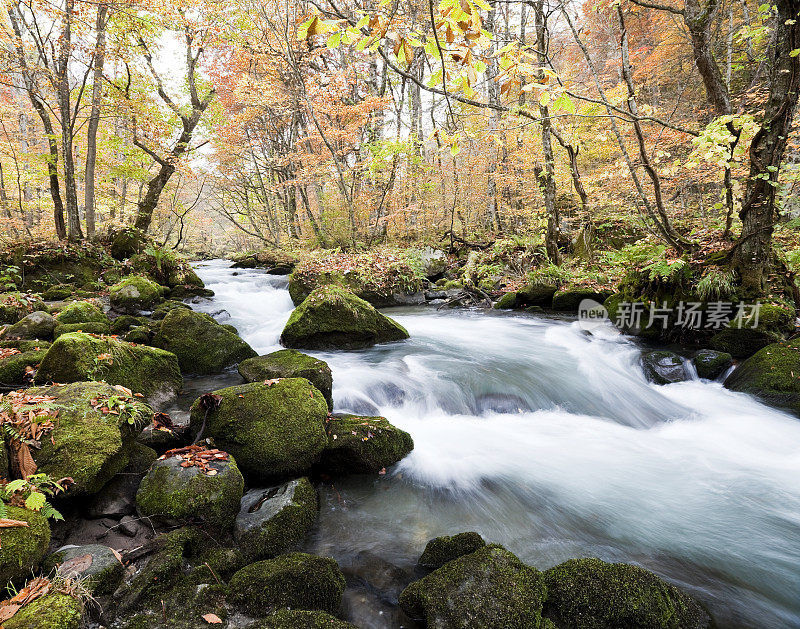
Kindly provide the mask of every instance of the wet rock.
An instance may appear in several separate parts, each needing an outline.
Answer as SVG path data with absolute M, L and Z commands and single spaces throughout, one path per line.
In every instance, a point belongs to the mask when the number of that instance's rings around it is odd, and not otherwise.
M 517 304 L 517 294 L 513 292 L 510 292 L 505 294 L 495 303 L 494 308 L 496 309 L 503 310 L 507 310 L 514 309 Z
M 264 489 L 251 489 L 243 496 L 239 513 L 236 517 L 233 534 L 237 543 L 250 560 L 271 558 L 290 549 L 301 542 L 315 522 L 318 512 L 318 499 L 316 491 L 307 478 L 300 478 L 276 487 Z
M 559 291 L 553 295 L 552 306 L 553 310 L 568 312 L 577 312 L 580 304 L 584 299 L 590 299 L 601 304 L 608 298 L 609 294 L 584 289 L 569 290 Z
M 238 366 L 239 373 L 248 382 L 253 382 L 281 378 L 305 378 L 323 394 L 331 411 L 333 407 L 332 396 L 332 388 L 333 382 L 332 373 L 327 363 L 297 351 L 288 349 L 274 352 L 270 354 L 244 360 Z
M 359 629 L 355 626 L 324 612 L 318 611 L 279 609 L 264 619 L 248 626 L 247 629 Z
M 89 518 L 121 517 L 135 514 L 135 496 L 142 478 L 149 470 L 158 457 L 156 451 L 137 442 L 133 442 L 128 449 L 129 462 L 126 467 L 102 488 L 91 500 L 86 508 L 86 513 Z
M 181 301 L 171 300 L 166 300 L 157 306 L 150 315 L 150 319 L 154 321 L 162 321 L 172 310 L 191 310 L 190 306 Z
M 724 374 L 732 365 L 732 356 L 727 353 L 710 350 L 701 350 L 694 356 L 694 362 L 698 377 L 705 379 L 714 380 Z
M 531 410 L 530 406 L 525 400 L 518 396 L 511 394 L 490 393 L 477 396 L 476 401 L 477 412 L 481 414 L 489 412 L 508 414 L 523 413 Z
M 144 325 L 148 320 L 143 317 L 138 317 L 131 315 L 121 315 L 111 320 L 110 327 L 111 332 L 115 334 L 122 334 L 135 327 Z
M 395 427 L 382 417 L 370 417 L 351 415 L 333 415 L 327 425 L 327 443 L 318 468 L 331 475 L 376 473 L 396 463 L 406 456 L 413 448 L 413 440 L 409 434 Z
M 560 628 L 592 627 L 599 629 L 615 629 L 621 627 L 660 629 L 706 629 L 712 626 L 711 620 L 702 606 L 685 593 L 648 571 L 634 565 L 606 563 L 598 559 L 572 559 L 543 573 L 548 593 L 543 613 Z
M 740 364 L 726 379 L 724 384 L 725 388 L 754 395 L 764 402 L 776 407 L 789 409 L 800 415 L 800 341 L 771 344 L 760 350 Z
M 390 603 L 382 599 L 378 594 L 368 587 L 356 587 L 348 586 L 343 596 L 343 616 L 360 629 L 388 629 L 398 627 L 406 629 L 416 629 L 419 625 L 413 621 L 395 604 Z
M 389 342 L 408 338 L 408 333 L 403 327 L 377 311 L 372 305 L 343 288 L 332 286 L 325 286 L 315 290 L 294 310 L 281 335 L 281 343 L 287 347 L 317 349 L 353 349 L 369 347 L 377 343 Z
M 124 340 L 129 343 L 140 344 L 149 344 L 153 336 L 149 328 L 142 326 L 136 326 L 127 332 L 124 336 Z
M 379 408 L 374 404 L 372 402 L 361 397 L 346 397 L 341 399 L 338 405 L 342 409 L 358 415 L 373 416 L 377 416 L 379 412 Z
M 204 436 L 213 437 L 217 446 L 234 455 L 241 470 L 248 478 L 268 480 L 283 476 L 302 474 L 317 462 L 326 444 L 325 423 L 328 411 L 323 395 L 306 380 L 301 378 L 285 378 L 269 385 L 258 382 L 217 390 L 213 393 L 222 397 L 219 408 L 207 413 Z M 193 404 L 191 412 L 191 427 L 194 434 L 199 431 L 204 422 L 205 411 L 198 400 Z
M 641 356 L 641 361 L 645 376 L 648 381 L 661 385 L 684 381 L 687 377 L 681 357 L 671 351 L 659 351 L 647 352 Z
M 0 335 L 1 338 L 11 340 L 51 339 L 56 325 L 56 319 L 48 313 L 41 311 L 36 311 L 26 316 L 16 323 L 11 325 L 4 329 Z
M 524 564 L 514 555 L 500 546 L 491 545 L 453 560 L 424 578 L 409 585 L 400 596 L 400 606 L 413 618 L 424 619 L 428 626 L 471 629 L 493 629 L 499 627 L 540 627 L 542 622 L 542 607 L 546 594 L 543 576 L 539 571 Z
M 141 311 L 152 311 L 158 303 L 163 302 L 165 290 L 162 286 L 145 277 L 139 276 L 129 276 L 110 288 L 109 292 L 111 307 L 118 312 L 130 314 L 135 314 Z
M 92 380 L 104 380 L 110 384 L 122 385 L 135 393 L 141 393 L 154 404 L 162 403 L 174 396 L 183 384 L 176 356 L 172 353 L 151 347 L 135 345 L 110 337 L 97 338 L 89 334 L 76 332 L 60 336 L 48 350 L 42 361 L 36 379 L 37 383 L 54 382 L 64 383 Z
M 45 556 L 50 540 L 50 527 L 46 518 L 40 513 L 6 504 L 6 518 L 27 522 L 29 527 L 14 527 L 2 529 L 2 544 L 0 548 L 0 587 L 4 587 L 11 581 L 23 581 L 31 576 L 32 570 L 36 568 Z
M 715 350 L 729 354 L 735 358 L 746 358 L 751 356 L 761 349 L 767 346 L 782 340 L 781 336 L 771 331 L 747 328 L 729 328 L 716 333 L 708 342 Z
M 450 536 L 443 536 L 432 539 L 427 544 L 425 549 L 418 562 L 420 566 L 431 569 L 437 569 L 456 558 L 469 554 L 482 548 L 487 545 L 478 532 L 465 532 Z
M 385 381 L 370 386 L 366 392 L 369 398 L 379 405 L 399 406 L 406 400 L 406 391 L 402 388 L 393 382 Z
M 109 319 L 105 313 L 95 304 L 85 300 L 69 302 L 56 316 L 58 323 L 63 324 L 70 324 L 94 322 L 103 323 L 109 323 Z
M 238 571 L 230 580 L 230 602 L 250 615 L 259 616 L 267 615 L 274 608 L 286 607 L 298 610 L 317 610 L 335 614 L 340 605 L 345 584 L 345 579 L 334 559 L 301 553 L 289 553 L 273 559 L 257 562 Z
M 538 306 L 546 308 L 552 307 L 553 297 L 557 291 L 557 287 L 552 285 L 547 285 L 531 284 L 516 292 L 516 307 Z
M 140 484 L 136 497 L 137 506 L 142 515 L 149 516 L 171 523 L 201 523 L 220 530 L 226 530 L 231 528 L 238 512 L 244 485 L 244 480 L 233 458 L 211 462 L 207 472 L 196 466 L 182 467 L 182 459 L 174 456 L 157 460 Z
M 59 575 L 67 578 L 80 579 L 90 592 L 94 595 L 110 594 L 115 590 L 123 576 L 124 568 L 119 555 L 108 546 L 97 544 L 82 546 L 65 546 L 48 556 L 44 563 L 44 570 L 49 573 L 57 569 Z
M 4 629 L 78 629 L 81 625 L 84 609 L 83 603 L 79 597 L 72 596 L 58 592 L 52 592 L 24 606 L 10 619 L 3 623 Z
M 188 373 L 201 374 L 219 373 L 226 367 L 257 355 L 255 351 L 242 339 L 218 323 L 210 316 L 187 309 L 177 308 L 169 312 L 163 320 L 158 332 L 153 340 L 153 344 L 175 354 L 183 371 Z
M 418 256 L 422 274 L 427 278 L 433 281 L 443 276 L 448 267 L 448 260 L 445 252 L 431 247 L 426 247 L 419 251 Z
M 426 303 L 426 294 L 422 291 L 418 291 L 413 293 L 397 292 L 393 293 L 392 296 L 393 305 L 405 305 L 409 306 L 414 305 L 420 305 Z
M 383 602 L 396 606 L 401 592 L 412 579 L 411 573 L 371 552 L 366 551 L 358 553 L 351 565 L 344 570 L 346 575 L 351 576 L 361 582 Z

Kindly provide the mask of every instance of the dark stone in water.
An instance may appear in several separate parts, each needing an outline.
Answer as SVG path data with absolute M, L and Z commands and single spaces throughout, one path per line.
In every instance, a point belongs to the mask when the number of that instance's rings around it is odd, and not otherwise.
M 659 351 L 654 351 L 643 354 L 641 360 L 643 371 L 648 381 L 661 385 L 684 381 L 688 378 L 681 357 L 670 351 L 661 350 Z
M 379 410 L 377 406 L 368 400 L 361 398 L 344 398 L 337 406 L 337 411 L 347 411 L 359 415 L 374 416 L 379 415 Z
M 396 606 L 401 592 L 411 581 L 413 576 L 410 572 L 396 565 L 369 551 L 359 552 L 351 564 L 342 568 L 345 575 L 354 578 L 362 583 L 382 601 Z
M 478 396 L 475 403 L 478 413 L 482 414 L 490 412 L 505 414 L 523 413 L 532 410 L 527 402 L 520 397 L 512 394 L 490 393 Z
M 698 377 L 711 380 L 715 380 L 726 372 L 732 365 L 732 356 L 728 353 L 705 349 L 698 352 L 694 358 L 694 362 Z
M 399 406 L 405 401 L 406 395 L 406 391 L 396 384 L 391 382 L 382 382 L 367 388 L 367 394 L 376 404 L 381 405 L 387 404 L 393 406 Z

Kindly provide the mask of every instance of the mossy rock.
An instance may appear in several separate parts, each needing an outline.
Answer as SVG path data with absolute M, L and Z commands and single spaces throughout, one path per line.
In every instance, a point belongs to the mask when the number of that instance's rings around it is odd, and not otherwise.
M 142 326 L 138 326 L 133 328 L 124 335 L 124 340 L 127 342 L 142 345 L 147 345 L 151 343 L 153 335 L 149 328 Z
M 607 563 L 595 558 L 571 560 L 547 570 L 544 574 L 548 594 L 543 613 L 561 629 L 706 629 L 712 626 L 711 619 L 701 605 L 676 587 L 664 581 L 654 574 L 638 566 Z
M 517 294 L 513 292 L 510 292 L 505 294 L 495 303 L 494 308 L 496 309 L 503 310 L 507 310 L 514 309 L 517 304 Z
M 46 518 L 40 513 L 13 506 L 7 504 L 5 517 L 9 519 L 23 521 L 28 523 L 28 527 L 12 527 L 2 529 L 2 544 L 0 548 L 0 587 L 4 587 L 10 582 L 16 582 L 23 581 L 31 576 L 32 570 L 37 567 L 45 556 L 50 542 L 50 527 Z
M 19 350 L 22 352 L 37 351 L 47 349 L 53 344 L 48 341 L 36 340 L 0 340 L 0 348 L 14 348 Z
M 0 324 L 15 324 L 29 314 L 38 311 L 48 312 L 47 306 L 38 294 L 15 292 L 0 294 Z
M 772 344 L 760 350 L 743 362 L 725 379 L 724 387 L 734 391 L 748 393 L 773 406 L 789 409 L 800 415 L 800 339 L 796 341 Z
M 289 553 L 275 558 L 254 563 L 238 571 L 229 582 L 230 602 L 248 614 L 256 616 L 264 616 L 274 609 L 285 607 L 302 610 L 317 610 L 334 613 L 339 609 L 346 581 L 335 559 L 300 553 Z
M 41 363 L 36 379 L 37 383 L 54 382 L 60 383 L 93 380 L 103 380 L 110 384 L 121 385 L 143 395 L 155 405 L 173 397 L 183 384 L 176 355 L 154 347 L 136 346 L 113 337 L 99 337 L 77 332 L 62 335 L 50 347 Z
M 56 572 L 61 576 L 79 580 L 93 596 L 104 595 L 113 593 L 123 577 L 124 567 L 119 557 L 110 547 L 98 544 L 92 544 L 83 546 L 67 546 L 61 548 L 47 557 L 43 565 L 44 572 L 49 574 Z
M 10 619 L 3 623 L 4 629 L 79 629 L 81 626 L 84 608 L 81 599 L 58 592 L 52 592 L 24 606 Z
M 384 417 L 372 417 L 352 415 L 333 415 L 329 420 L 326 427 L 327 443 L 318 468 L 329 474 L 335 475 L 376 473 L 398 462 L 413 450 L 414 444 L 410 435 L 392 425 Z
M 33 456 L 41 472 L 54 478 L 73 477 L 74 483 L 69 490 L 69 496 L 94 494 L 127 465 L 129 458 L 129 451 L 139 429 L 113 414 L 105 414 L 94 408 L 93 400 L 105 399 L 113 395 L 120 395 L 120 391 L 105 383 L 93 382 L 78 382 L 62 386 L 45 387 L 30 390 L 31 394 L 53 396 L 58 413 L 55 429 L 46 438 L 41 440 L 41 449 L 33 449 Z
M 641 362 L 645 377 L 650 382 L 661 385 L 685 381 L 687 377 L 682 358 L 673 352 L 664 350 L 646 352 L 641 358 Z
M 295 350 L 288 349 L 277 351 L 267 355 L 246 359 L 239 364 L 238 369 L 241 376 L 248 382 L 253 382 L 281 378 L 304 378 L 310 381 L 325 397 L 329 410 L 333 409 L 332 394 L 333 378 L 329 366 L 323 361 L 312 357 Z
M 177 357 L 181 368 L 184 372 L 198 374 L 208 374 L 219 373 L 226 367 L 257 355 L 255 351 L 242 339 L 219 324 L 209 315 L 179 308 L 170 311 L 164 318 L 158 331 L 153 340 L 153 344 L 174 353 Z
M 553 297 L 558 289 L 555 285 L 532 284 L 523 288 L 516 293 L 516 303 L 517 307 L 523 307 L 538 306 L 544 308 L 548 308 L 552 307 Z
M 281 335 L 281 343 L 287 347 L 317 349 L 353 349 L 369 347 L 377 343 L 401 340 L 408 338 L 408 332 L 396 322 L 380 313 L 370 304 L 347 290 L 334 286 L 324 286 L 313 291 L 292 313 Z
M 280 609 L 266 618 L 248 626 L 247 629 L 357 629 L 356 626 L 335 617 L 327 613 L 319 611 Z
M 486 546 L 486 541 L 476 532 L 464 532 L 451 536 L 443 536 L 432 539 L 427 544 L 423 553 L 419 559 L 418 564 L 424 568 L 437 569 L 449 562 L 459 557 L 470 554 Z
M 84 332 L 88 334 L 95 334 L 97 335 L 110 334 L 111 330 L 108 321 L 104 322 L 93 322 L 75 323 L 63 324 L 59 323 L 55 328 L 53 334 L 53 338 L 56 339 L 65 334 L 76 332 Z
M 55 316 L 59 323 L 64 324 L 69 324 L 93 322 L 109 323 L 109 318 L 98 306 L 88 301 L 73 301 L 66 306 Z
M 422 579 L 411 584 L 400 595 L 400 607 L 413 618 L 423 619 L 429 627 L 439 627 L 471 629 L 517 629 L 522 627 L 534 629 L 542 626 L 542 606 L 547 593 L 542 573 L 524 564 L 514 555 L 500 546 L 491 545 L 451 561 Z
M 697 352 L 694 357 L 694 363 L 698 377 L 710 380 L 715 380 L 726 372 L 732 365 L 732 356 L 728 353 L 705 349 Z
M 748 358 L 763 348 L 774 343 L 781 341 L 782 337 L 775 332 L 750 328 L 726 328 L 711 337 L 709 343 L 715 350 L 727 353 L 736 358 Z
M 143 249 L 147 242 L 146 235 L 140 230 L 131 227 L 122 229 L 112 234 L 110 241 L 110 253 L 116 259 L 121 261 L 133 256 Z
M 246 477 L 266 480 L 289 475 L 302 474 L 317 462 L 326 444 L 325 423 L 328 411 L 323 395 L 304 378 L 288 378 L 268 385 L 260 382 L 225 388 L 213 392 L 223 398 L 219 408 L 208 413 L 204 436 L 213 438 L 218 447 L 234 455 L 240 468 Z M 205 413 L 197 400 L 191 408 L 191 428 L 196 433 L 203 424 Z
M 239 513 L 236 517 L 234 528 L 234 538 L 247 557 L 252 561 L 274 557 L 292 548 L 302 541 L 316 520 L 318 512 L 318 497 L 316 491 L 307 478 L 300 478 L 276 487 L 265 489 L 252 489 L 243 496 Z
M 163 302 L 154 310 L 150 316 L 150 319 L 157 321 L 162 321 L 171 311 L 176 309 L 187 310 L 191 310 L 191 308 L 188 304 L 172 299 L 168 299 Z
M 26 316 L 16 323 L 5 328 L 0 336 L 4 339 L 13 340 L 52 339 L 54 330 L 56 327 L 56 319 L 47 312 L 37 311 Z
M 148 320 L 147 318 L 130 315 L 121 315 L 113 319 L 110 324 L 110 329 L 113 334 L 122 334 L 128 331 L 132 328 L 144 325 Z
M 143 311 L 151 311 L 163 300 L 165 289 L 154 281 L 142 276 L 128 276 L 110 288 L 109 292 L 111 307 L 119 312 L 133 314 Z
M 0 385 L 13 386 L 21 385 L 25 384 L 28 377 L 29 368 L 34 368 L 40 364 L 46 353 L 46 350 L 20 352 L 19 353 L 4 359 L 0 359 Z
M 181 467 L 183 460 L 179 457 L 166 457 L 156 461 L 140 484 L 136 498 L 138 508 L 142 515 L 150 516 L 171 524 L 199 523 L 221 531 L 229 530 L 238 514 L 244 486 L 244 481 L 233 458 L 227 461 L 219 460 L 209 464 L 210 473 L 195 466 Z
M 590 299 L 601 304 L 609 297 L 608 293 L 604 293 L 589 289 L 570 289 L 558 291 L 554 294 L 552 300 L 552 306 L 553 310 L 567 312 L 578 312 L 579 307 L 581 302 L 586 299 Z
M 64 300 L 72 296 L 75 290 L 74 286 L 67 284 L 61 284 L 52 286 L 42 291 L 41 294 L 42 299 L 46 301 L 57 301 Z

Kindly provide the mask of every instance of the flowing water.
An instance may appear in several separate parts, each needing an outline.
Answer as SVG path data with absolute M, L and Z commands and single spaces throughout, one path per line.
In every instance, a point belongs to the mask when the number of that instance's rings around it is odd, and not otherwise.
M 395 309 L 388 313 L 408 329 L 411 339 L 360 351 L 314 352 L 333 369 L 335 410 L 382 415 L 414 437 L 414 452 L 383 476 L 349 478 L 321 487 L 322 513 L 309 550 L 335 557 L 345 566 L 364 556 L 378 557 L 402 568 L 410 568 L 430 538 L 472 529 L 509 549 L 541 570 L 573 557 L 596 556 L 606 560 L 637 563 L 684 587 L 711 609 L 721 627 L 800 628 L 800 420 L 765 406 L 746 395 L 729 392 L 718 383 L 695 380 L 666 386 L 648 385 L 637 362 L 641 349 L 629 338 L 608 333 L 585 334 L 574 321 L 521 314 L 456 311 L 420 307 Z M 255 270 L 233 270 L 225 261 L 198 264 L 197 272 L 217 296 L 193 306 L 237 327 L 242 337 L 261 354 L 279 349 L 278 337 L 292 309 L 285 279 Z M 367 624 L 388 627 L 398 622 L 383 610 Z

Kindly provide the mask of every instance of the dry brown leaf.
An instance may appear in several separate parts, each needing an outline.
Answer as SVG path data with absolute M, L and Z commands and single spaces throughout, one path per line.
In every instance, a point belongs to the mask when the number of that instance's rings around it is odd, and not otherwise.
M 28 522 L 10 519 L 0 518 L 0 528 L 28 527 L 29 527 Z
M 201 616 L 205 621 L 210 624 L 222 624 L 222 620 L 216 615 L 212 613 L 208 613 Z

